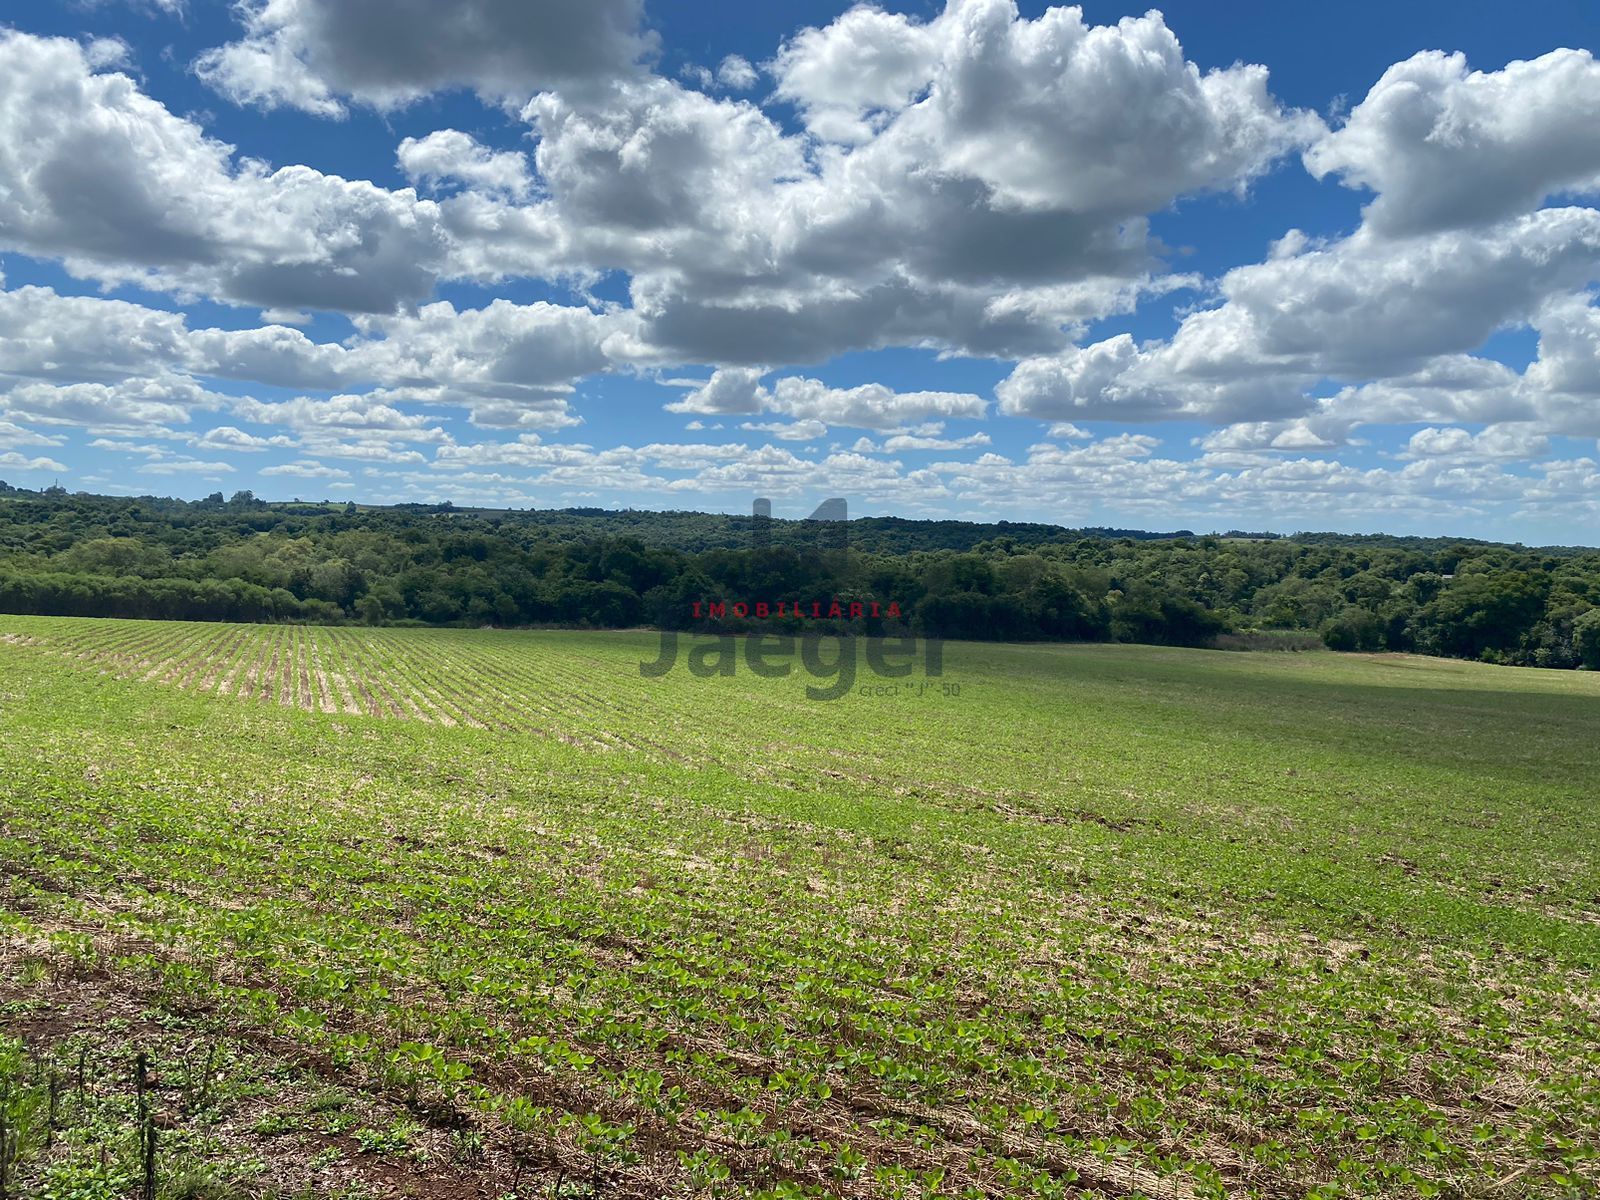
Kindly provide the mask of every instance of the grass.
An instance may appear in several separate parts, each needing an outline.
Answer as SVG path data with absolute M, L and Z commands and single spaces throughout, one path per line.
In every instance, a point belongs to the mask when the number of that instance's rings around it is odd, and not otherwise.
M 141 1049 L 154 1061 L 164 1182 L 190 1176 L 241 1195 L 636 1196 L 1592 1196 L 1600 1189 L 1600 768 L 1600 677 L 1404 657 L 1212 652 L 1119 646 L 946 646 L 943 688 L 808 702 L 805 677 L 638 675 L 657 650 L 651 635 L 274 628 L 3 617 L 0 636 L 0 1026 L 16 1044 L 4 1072 L 16 1097 L 74 1065 L 73 1047 L 93 1041 L 101 1115 L 61 1107 L 46 1150 L 34 1114 L 10 1170 L 33 1188 L 52 1171 L 132 1168 L 138 1117 L 125 1064 Z M 203 1109 L 184 1099 L 184 1069 L 209 1044 L 225 1064 Z

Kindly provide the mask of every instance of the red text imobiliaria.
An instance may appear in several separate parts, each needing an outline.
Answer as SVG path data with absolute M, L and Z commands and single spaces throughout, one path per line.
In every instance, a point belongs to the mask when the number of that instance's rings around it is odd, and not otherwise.
M 898 601 L 891 601 L 885 606 L 876 601 L 828 602 L 814 601 L 808 606 L 796 601 L 751 602 L 695 601 L 690 608 L 694 619 L 724 619 L 729 616 L 742 619 L 752 617 L 757 619 L 784 618 L 809 619 L 899 619 L 903 614 Z

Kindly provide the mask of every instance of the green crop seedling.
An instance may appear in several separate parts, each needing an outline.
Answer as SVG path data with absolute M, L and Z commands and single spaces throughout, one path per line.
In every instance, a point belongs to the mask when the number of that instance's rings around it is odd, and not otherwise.
M 807 673 L 639 672 L 657 650 L 651 634 L 238 626 L 4 616 L 0 644 L 0 1099 L 3 1196 L 137 1196 L 153 1143 L 155 1194 L 270 1196 L 1430 1197 L 1591 1196 L 1600 1185 L 1600 779 L 1594 758 L 1600 679 L 1393 655 L 1223 653 L 1130 646 L 944 645 L 939 701 L 856 691 L 816 704 Z

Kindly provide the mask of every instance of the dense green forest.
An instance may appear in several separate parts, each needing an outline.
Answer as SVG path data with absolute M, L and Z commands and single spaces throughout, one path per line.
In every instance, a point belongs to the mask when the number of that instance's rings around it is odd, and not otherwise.
M 209 620 L 582 626 L 895 632 L 964 639 L 1124 641 L 1189 645 L 1298 644 L 1291 634 L 1314 635 L 1335 649 L 1411 651 L 1518 665 L 1600 668 L 1600 552 L 1573 546 L 1535 549 L 1484 542 L 1376 536 L 1150 533 L 1026 524 L 860 518 L 847 523 L 589 509 L 526 512 L 263 502 L 246 493 L 195 501 L 22 491 L 0 484 L 0 612 Z

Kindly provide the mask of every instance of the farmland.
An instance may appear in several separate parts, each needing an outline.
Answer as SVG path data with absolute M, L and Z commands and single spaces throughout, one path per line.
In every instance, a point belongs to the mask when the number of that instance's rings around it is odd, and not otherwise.
M 1600 1182 L 1600 768 L 1600 677 L 1394 655 L 1231 653 L 1120 645 L 946 645 L 943 675 L 926 689 L 808 701 L 806 676 L 639 674 L 658 653 L 654 634 L 334 628 L 0 617 L 0 1083 L 10 1195 L 136 1195 L 149 1157 L 162 1196 L 295 1196 L 1591 1196 Z

